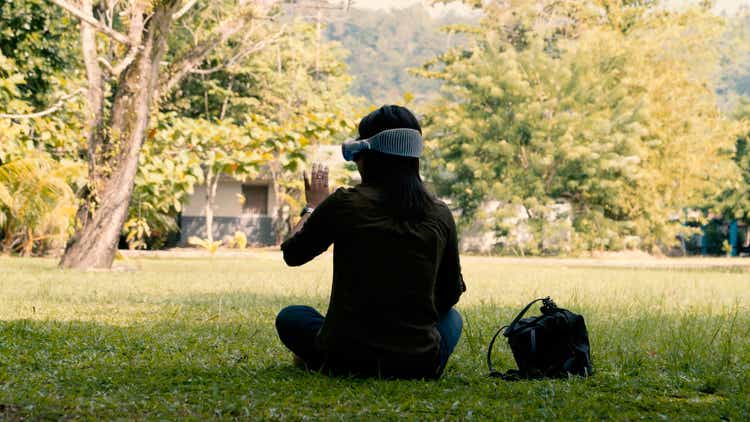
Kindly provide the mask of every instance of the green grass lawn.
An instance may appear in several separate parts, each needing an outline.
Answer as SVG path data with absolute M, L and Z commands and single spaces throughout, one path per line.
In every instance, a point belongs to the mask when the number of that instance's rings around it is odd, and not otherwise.
M 303 419 L 390 420 L 403 417 L 411 420 L 558 419 L 562 420 L 601 419 L 748 420 L 750 413 L 750 276 L 749 268 L 657 269 L 590 267 L 539 263 L 509 263 L 491 259 L 465 258 L 464 274 L 468 288 L 458 307 L 465 320 L 464 334 L 440 381 L 397 381 L 333 378 L 293 368 L 291 356 L 278 341 L 273 324 L 276 312 L 286 304 L 310 304 L 325 311 L 331 276 L 330 258 L 322 257 L 302 268 L 287 269 L 274 253 L 239 258 L 129 259 L 136 271 L 97 273 L 65 272 L 55 269 L 55 261 L 0 258 L 0 419 Z M 550 294 L 559 304 L 585 316 L 589 328 L 596 374 L 588 379 L 507 382 L 488 378 L 484 360 L 487 342 L 497 326 L 508 322 L 531 298 Z M 497 350 L 498 364 L 506 369 L 514 365 L 508 347 L 502 343 Z

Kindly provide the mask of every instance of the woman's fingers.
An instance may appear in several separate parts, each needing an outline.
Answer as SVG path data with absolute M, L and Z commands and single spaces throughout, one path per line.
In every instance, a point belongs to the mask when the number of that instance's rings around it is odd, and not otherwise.
M 326 188 L 328 185 L 328 167 L 327 167 L 320 164 L 318 166 L 319 181 L 320 185 L 322 188 Z
M 313 163 L 311 172 L 312 178 L 312 184 L 318 186 L 318 187 L 327 185 L 328 177 L 328 168 L 318 163 Z
M 318 205 L 330 194 L 329 183 L 329 171 L 328 167 L 318 163 L 311 164 L 310 179 L 307 179 L 307 174 L 305 174 L 305 192 L 308 205 L 314 207 Z
M 305 182 L 305 189 L 309 191 L 310 189 L 319 190 L 328 190 L 329 186 L 329 168 L 326 166 L 319 163 L 313 163 L 311 167 L 310 177 L 308 178 L 306 171 L 303 175 Z

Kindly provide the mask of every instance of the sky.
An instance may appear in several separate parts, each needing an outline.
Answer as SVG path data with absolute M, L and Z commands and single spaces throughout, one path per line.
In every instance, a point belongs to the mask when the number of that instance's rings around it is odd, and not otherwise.
M 401 8 L 409 6 L 416 3 L 424 2 L 424 0 L 354 0 L 355 5 L 356 7 L 372 9 L 382 9 Z M 750 0 L 716 0 L 716 8 L 718 12 L 723 13 L 731 14 L 735 12 L 743 5 L 750 7 Z M 691 0 L 667 0 L 668 3 L 675 5 L 694 3 L 697 1 Z M 456 5 L 453 6 L 455 9 Z

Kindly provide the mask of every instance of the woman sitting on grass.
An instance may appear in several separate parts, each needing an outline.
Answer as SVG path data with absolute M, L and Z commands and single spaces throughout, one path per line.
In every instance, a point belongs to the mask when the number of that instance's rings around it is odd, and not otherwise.
M 425 189 L 419 174 L 419 158 L 422 148 L 421 128 L 415 116 L 404 107 L 384 106 L 362 119 L 359 125 L 359 139 L 343 144 L 344 159 L 356 163 L 363 182 L 353 188 L 337 190 L 329 196 L 327 168 L 313 165 L 310 182 L 305 178 L 307 204 L 291 238 L 282 244 L 284 259 L 289 266 L 303 265 L 326 250 L 333 242 L 333 284 L 328 312 L 325 317 L 309 306 L 288 306 L 277 315 L 276 326 L 280 339 L 295 355 L 295 360 L 310 369 L 369 376 L 405 378 L 436 378 L 440 376 L 461 335 L 463 319 L 453 307 L 465 289 L 460 270 L 456 228 L 451 212 Z

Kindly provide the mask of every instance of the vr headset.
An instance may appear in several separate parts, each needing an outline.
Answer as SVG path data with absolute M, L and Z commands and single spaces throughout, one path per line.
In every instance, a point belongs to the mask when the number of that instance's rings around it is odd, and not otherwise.
M 386 154 L 407 157 L 420 158 L 423 147 L 423 140 L 419 131 L 414 129 L 401 128 L 382 131 L 370 138 L 364 139 L 351 140 L 347 141 L 342 144 L 342 150 L 343 156 L 346 161 L 353 161 L 357 154 L 367 150 L 377 151 Z

